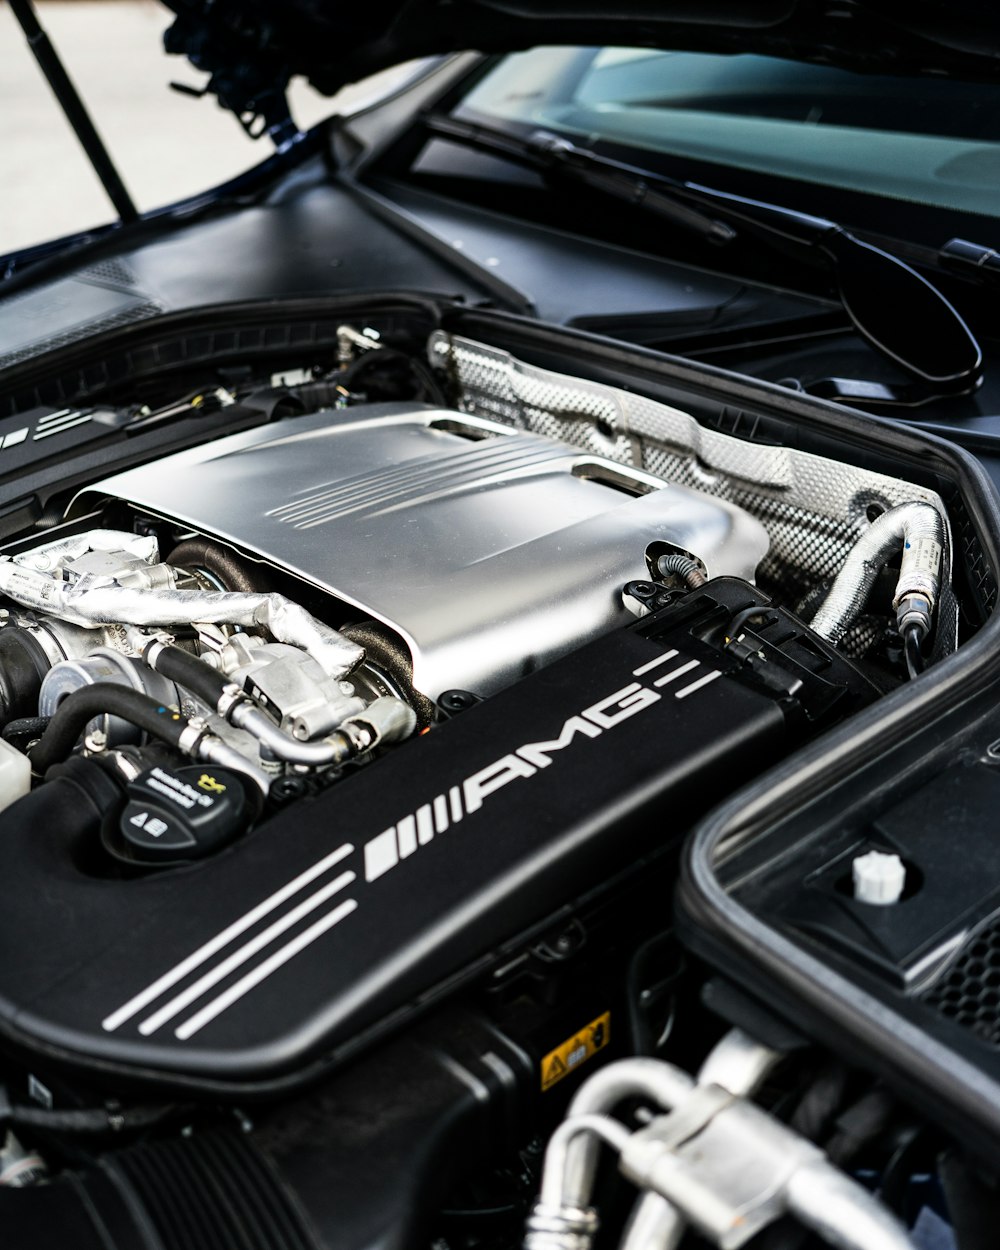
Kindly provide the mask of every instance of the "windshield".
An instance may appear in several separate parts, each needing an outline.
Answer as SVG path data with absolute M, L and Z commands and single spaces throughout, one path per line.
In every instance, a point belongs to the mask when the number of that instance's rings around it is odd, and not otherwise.
M 990 86 L 924 78 L 883 77 L 753 55 L 730 56 L 617 48 L 541 48 L 504 58 L 465 99 L 457 116 L 531 126 L 593 142 L 602 140 L 838 188 L 996 217 L 1000 214 L 1000 91 Z

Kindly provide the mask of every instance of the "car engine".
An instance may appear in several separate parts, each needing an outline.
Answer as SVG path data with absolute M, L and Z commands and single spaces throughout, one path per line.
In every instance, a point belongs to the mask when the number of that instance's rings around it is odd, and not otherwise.
M 0 1032 L 12 1057 L 2 1183 L 55 1190 L 68 1245 L 256 1248 L 384 1245 L 507 1246 L 526 1217 L 531 1250 L 589 1246 L 598 1145 L 611 1146 L 624 1176 L 641 1190 L 628 1246 L 676 1245 L 688 1226 L 717 1245 L 739 1246 L 783 1216 L 835 1245 L 905 1246 L 893 1217 L 790 1124 L 750 1101 L 779 1065 L 779 1048 L 742 1030 L 669 1044 L 679 1012 L 704 1017 L 705 974 L 688 974 L 664 916 L 682 837 L 724 796 L 954 652 L 961 632 L 951 517 L 937 492 L 887 472 L 706 426 L 668 403 L 526 363 L 499 348 L 437 330 L 414 374 L 435 380 L 441 394 L 382 399 L 371 362 L 399 353 L 345 325 L 346 356 L 334 372 L 270 380 L 289 403 L 273 419 L 89 481 L 49 530 L 21 535 L 2 551 L 0 653 L 0 935 L 19 956 L 0 965 Z M 636 1097 L 659 1110 L 627 1128 L 609 1112 Z M 217 1194 L 253 1194 L 250 1226 Z M 722 1181 L 706 1163 L 706 1142 L 719 1153 Z M 346 374 L 366 360 L 364 393 Z

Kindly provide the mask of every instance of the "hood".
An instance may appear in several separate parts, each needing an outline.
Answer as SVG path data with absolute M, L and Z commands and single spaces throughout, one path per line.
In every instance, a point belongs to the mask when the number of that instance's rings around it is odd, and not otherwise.
M 164 0 L 178 16 L 165 38 L 168 51 L 188 56 L 196 67 L 214 75 L 208 89 L 238 113 L 270 91 L 283 91 L 291 75 L 303 75 L 320 91 L 328 94 L 375 71 L 414 58 L 459 51 L 506 52 L 546 44 L 643 46 L 728 53 L 748 52 L 837 65 L 864 72 L 922 74 L 996 82 L 1000 74 L 1000 24 L 994 0 L 845 0 L 833 5 L 824 0 L 623 0 L 611 6 L 603 0 L 368 0 L 362 5 L 326 0 Z

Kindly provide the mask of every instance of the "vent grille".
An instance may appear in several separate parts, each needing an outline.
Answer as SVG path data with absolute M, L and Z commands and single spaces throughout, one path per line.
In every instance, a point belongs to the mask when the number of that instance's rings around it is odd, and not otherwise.
M 968 942 L 962 952 L 943 977 L 922 996 L 924 1002 L 947 1018 L 968 1029 L 991 1047 L 1000 1050 L 1000 917 L 993 920 Z

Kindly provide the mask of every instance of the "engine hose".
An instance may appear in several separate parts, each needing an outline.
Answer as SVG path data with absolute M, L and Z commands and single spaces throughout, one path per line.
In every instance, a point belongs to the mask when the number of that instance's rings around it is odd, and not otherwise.
M 189 727 L 189 721 L 178 712 L 137 691 L 108 682 L 100 682 L 70 693 L 59 705 L 38 742 L 29 755 L 34 772 L 42 776 L 50 766 L 66 759 L 89 721 L 99 715 L 108 714 L 119 717 L 173 747 L 181 749 L 182 736 Z
M 235 726 L 251 734 L 278 760 L 309 767 L 339 766 L 381 742 L 399 741 L 409 736 L 416 726 L 416 714 L 405 702 L 392 696 L 375 699 L 365 710 L 347 718 L 340 728 L 320 741 L 300 741 L 290 736 L 232 682 L 203 661 L 173 646 L 154 639 L 144 650 L 143 659 L 155 671 L 184 687 Z
M 267 575 L 250 567 L 226 549 L 202 539 L 191 539 L 183 542 L 173 549 L 167 557 L 165 563 L 187 569 L 202 569 L 218 578 L 225 590 L 247 593 L 265 593 L 271 589 Z
M 345 734 L 337 733 L 320 743 L 300 742 L 286 734 L 267 714 L 261 711 L 225 676 L 201 660 L 174 646 L 154 639 L 144 650 L 143 659 L 155 671 L 182 686 L 231 723 L 249 732 L 278 759 L 313 767 L 343 764 L 359 752 L 359 745 Z
M 707 578 L 700 564 L 695 560 L 680 553 L 669 553 L 658 558 L 656 568 L 662 576 L 677 575 L 693 590 L 706 584 Z
M 878 517 L 852 548 L 829 593 L 812 620 L 811 629 L 837 646 L 863 609 L 881 569 L 894 554 L 903 553 L 893 602 L 900 632 L 916 628 L 922 640 L 929 633 L 933 610 L 939 594 L 945 534 L 942 516 L 932 504 L 913 502 L 899 505 Z
M 143 650 L 143 660 L 158 673 L 187 690 L 203 703 L 215 710 L 219 710 L 232 684 L 226 677 L 208 664 L 178 647 L 169 645 L 154 640 Z
M 94 1134 L 132 1131 L 149 1128 L 159 1124 L 176 1113 L 177 1108 L 170 1106 L 141 1106 L 119 1110 L 102 1108 L 57 1110 L 11 1105 L 6 1119 L 16 1128 L 44 1130 L 55 1133 L 78 1134 Z

